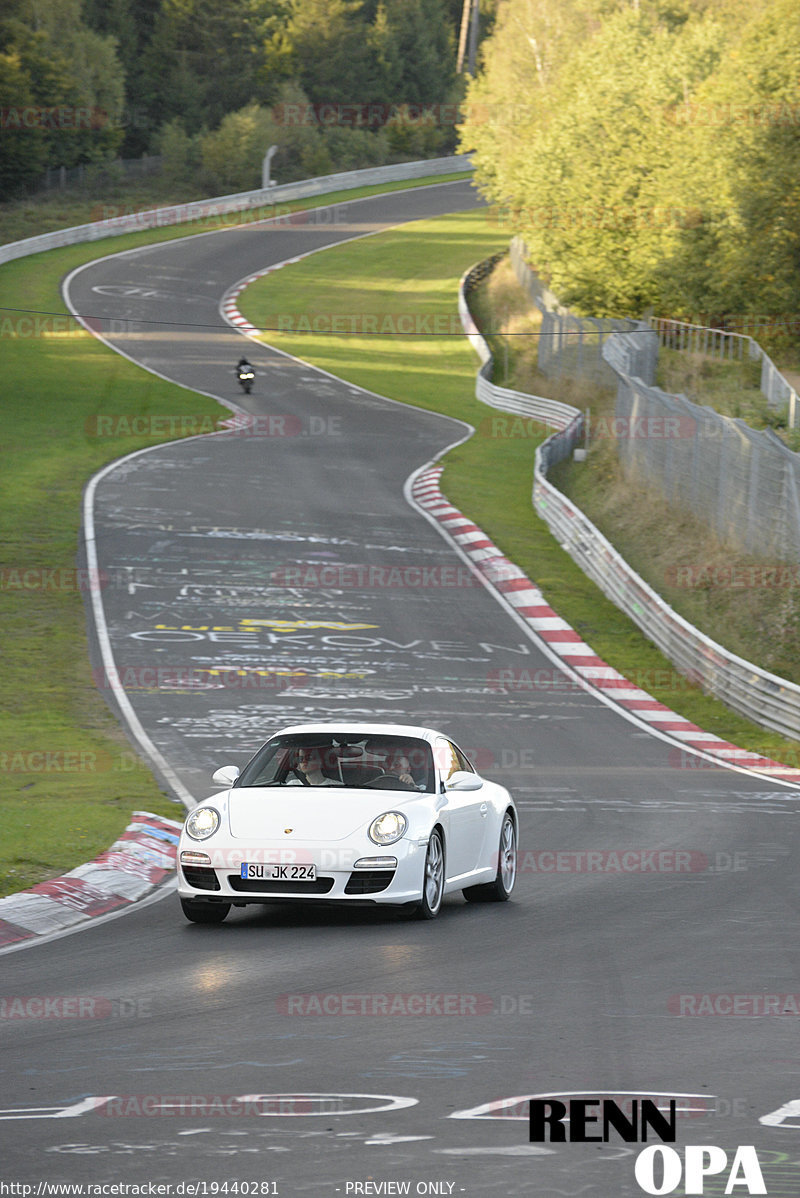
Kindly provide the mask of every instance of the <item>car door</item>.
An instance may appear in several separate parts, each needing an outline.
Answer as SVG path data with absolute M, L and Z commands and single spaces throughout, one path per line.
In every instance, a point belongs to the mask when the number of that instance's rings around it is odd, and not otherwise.
M 494 859 L 496 862 L 498 837 L 496 809 L 491 799 L 491 783 L 484 783 L 479 790 L 472 792 L 472 796 L 480 816 L 480 827 L 477 834 L 477 853 L 475 861 L 475 868 L 484 867 Z M 474 774 L 476 778 L 481 778 L 469 760 L 456 744 L 451 742 L 458 761 L 458 769 L 463 772 Z
M 442 810 L 446 817 L 446 873 L 449 880 L 472 872 L 480 861 L 485 832 L 486 817 L 480 808 L 485 807 L 480 790 L 470 791 L 447 790 L 447 782 L 452 775 L 463 770 L 474 773 L 471 766 L 453 743 L 443 737 L 437 737 L 434 748 L 439 785 L 444 787 L 444 797 L 446 801 Z

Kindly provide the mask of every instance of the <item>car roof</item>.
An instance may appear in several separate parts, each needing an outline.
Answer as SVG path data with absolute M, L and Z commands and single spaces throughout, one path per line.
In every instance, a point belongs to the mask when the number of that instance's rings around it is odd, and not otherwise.
M 330 721 L 295 725 L 284 728 L 272 734 L 270 740 L 277 736 L 314 733 L 329 734 L 343 733 L 348 735 L 379 736 L 399 736 L 414 737 L 428 740 L 447 735 L 436 730 L 420 726 L 382 723 L 375 722 L 365 723 L 338 721 Z

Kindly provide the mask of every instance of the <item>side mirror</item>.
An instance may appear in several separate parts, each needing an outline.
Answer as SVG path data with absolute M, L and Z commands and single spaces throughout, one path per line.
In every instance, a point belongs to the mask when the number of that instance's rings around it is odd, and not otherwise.
M 445 785 L 448 790 L 462 791 L 462 792 L 479 790 L 483 786 L 483 781 L 477 774 L 464 771 L 456 771 L 446 780 Z
M 240 770 L 238 766 L 229 765 L 217 769 L 212 776 L 213 783 L 226 788 L 233 786 L 240 774 Z

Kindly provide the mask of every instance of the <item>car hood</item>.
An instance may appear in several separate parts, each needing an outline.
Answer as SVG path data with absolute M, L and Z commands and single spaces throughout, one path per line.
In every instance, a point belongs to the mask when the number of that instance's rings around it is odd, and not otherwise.
M 294 840 L 327 843 L 344 840 L 366 826 L 376 817 L 386 811 L 405 808 L 410 798 L 419 797 L 400 792 L 345 790 L 335 787 L 255 787 L 230 790 L 228 797 L 230 833 L 235 838 L 291 844 Z

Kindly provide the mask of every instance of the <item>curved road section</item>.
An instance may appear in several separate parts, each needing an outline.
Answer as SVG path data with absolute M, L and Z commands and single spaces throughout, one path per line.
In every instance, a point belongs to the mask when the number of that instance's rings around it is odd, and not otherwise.
M 167 445 L 123 460 L 96 485 L 95 532 L 109 642 L 130 707 L 154 750 L 191 796 L 208 794 L 213 767 L 242 762 L 267 735 L 288 722 L 342 716 L 441 726 L 472 754 L 480 770 L 512 787 L 522 810 L 522 851 L 516 899 L 505 907 L 469 906 L 452 896 L 432 925 L 384 914 L 283 908 L 237 911 L 218 929 L 186 925 L 172 899 L 77 935 L 5 957 L 3 990 L 4 1176 L 22 1182 L 162 1183 L 164 1194 L 216 1193 L 302 1194 L 636 1195 L 644 1192 L 633 1172 L 641 1144 L 527 1144 L 526 1099 L 537 1095 L 679 1099 L 676 1151 L 688 1144 L 716 1145 L 732 1160 L 738 1145 L 755 1145 L 769 1194 L 796 1194 L 796 1028 L 797 794 L 761 779 L 711 767 L 630 723 L 565 678 L 431 525 L 403 499 L 408 475 L 467 432 L 463 425 L 368 394 L 230 332 L 217 313 L 222 296 L 236 281 L 272 263 L 392 224 L 475 205 L 467 185 L 455 183 L 339 205 L 299 225 L 272 224 L 187 239 L 101 260 L 70 278 L 69 299 L 76 310 L 100 318 L 108 342 L 149 369 L 236 406 L 232 367 L 243 344 L 257 371 L 249 428 Z

